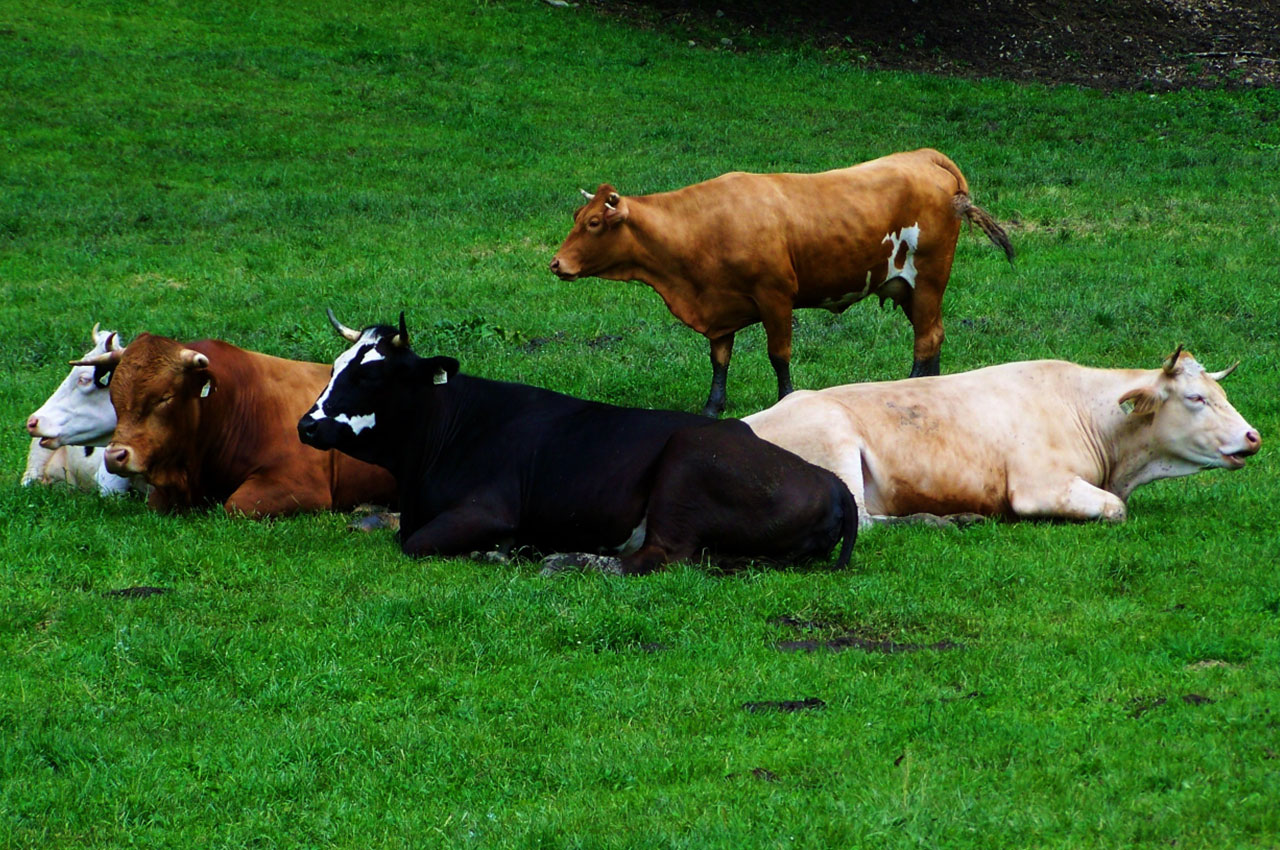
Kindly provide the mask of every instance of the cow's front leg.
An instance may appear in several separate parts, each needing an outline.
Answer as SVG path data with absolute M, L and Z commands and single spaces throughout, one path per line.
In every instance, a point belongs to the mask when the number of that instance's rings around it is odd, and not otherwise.
M 723 411 L 727 402 L 726 382 L 728 369 L 734 343 L 735 334 L 731 332 L 723 336 L 710 340 L 710 355 L 713 371 L 710 393 L 702 412 L 705 417 L 717 418 Z
M 1020 518 L 1054 518 L 1080 520 L 1101 520 L 1111 522 L 1124 522 L 1127 514 L 1125 503 L 1118 497 L 1075 476 L 1066 486 L 1050 484 L 1036 484 L 1011 488 L 1011 509 Z
M 40 445 L 39 438 L 31 440 L 26 469 L 21 480 L 22 486 L 27 486 L 44 480 L 45 470 L 56 450 L 47 449 Z
M 477 551 L 487 551 L 498 548 L 512 537 L 515 531 L 515 525 L 494 511 L 473 504 L 466 507 L 443 512 L 402 540 L 401 548 L 405 555 L 416 558 L 432 556 L 458 556 Z
M 257 518 L 287 516 L 300 512 L 326 510 L 333 507 L 327 483 L 322 481 L 311 482 L 301 481 L 285 484 L 272 478 L 260 477 L 250 477 L 223 503 L 224 510 L 231 515 L 241 514 Z
M 777 379 L 778 400 L 793 392 L 790 370 L 792 327 L 792 304 L 788 301 L 777 301 L 767 305 L 761 305 L 762 321 L 766 334 L 769 358 Z

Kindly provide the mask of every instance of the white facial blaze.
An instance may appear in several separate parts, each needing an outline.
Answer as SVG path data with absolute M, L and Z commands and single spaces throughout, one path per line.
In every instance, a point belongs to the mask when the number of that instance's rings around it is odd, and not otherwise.
M 886 281 L 896 277 L 905 280 L 910 287 L 914 290 L 917 272 L 914 262 L 914 255 L 918 245 L 920 230 L 918 224 L 902 228 L 897 234 L 891 233 L 886 235 L 881 242 L 891 242 L 892 246 L 887 263 Z M 900 265 L 897 262 L 900 247 L 905 243 L 907 249 Z
M 310 414 L 314 420 L 321 420 L 329 417 L 324 407 L 337 381 L 344 370 L 359 358 L 363 353 L 364 357 L 358 362 L 365 363 L 383 358 L 377 354 L 375 348 L 377 340 L 376 335 L 372 329 L 366 331 L 352 346 L 335 360 L 331 379 L 321 395 L 317 400 Z M 346 421 L 335 417 L 335 421 Z

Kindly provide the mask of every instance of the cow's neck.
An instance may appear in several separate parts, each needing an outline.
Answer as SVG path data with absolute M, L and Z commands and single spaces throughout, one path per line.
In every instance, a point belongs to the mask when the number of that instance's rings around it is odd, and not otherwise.
M 1161 452 L 1155 440 L 1150 417 L 1132 415 L 1119 405 L 1119 399 L 1130 390 L 1155 384 L 1160 370 L 1097 370 L 1101 379 L 1085 393 L 1089 406 L 1093 449 L 1102 460 L 1103 475 L 1101 480 L 1094 483 L 1125 501 L 1136 488 L 1156 480 L 1190 474 L 1197 470 Z
M 190 487 L 204 496 L 223 501 L 255 471 L 252 464 L 261 461 L 261 453 L 254 444 L 260 438 L 262 418 L 270 414 L 269 401 L 245 386 L 246 382 L 214 373 L 214 391 L 198 401 L 202 408 L 198 430 L 200 449 L 192 457 L 202 460 L 201 466 L 192 470 Z
M 629 241 L 628 260 L 603 272 L 598 276 L 616 280 L 638 280 L 652 287 L 662 298 L 672 314 L 700 333 L 707 331 L 701 314 L 699 301 L 708 283 L 692 264 L 704 254 L 690 244 L 696 235 L 689 233 L 689 219 L 645 197 L 628 199 L 629 211 L 628 219 L 623 226 Z

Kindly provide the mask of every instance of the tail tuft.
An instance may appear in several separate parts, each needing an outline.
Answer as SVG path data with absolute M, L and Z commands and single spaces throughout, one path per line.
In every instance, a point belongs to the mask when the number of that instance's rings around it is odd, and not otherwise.
M 954 197 L 953 202 L 956 214 L 960 217 L 979 227 L 988 237 L 992 242 L 1003 250 L 1008 260 L 1012 264 L 1015 254 L 1012 244 L 1006 231 L 986 211 L 974 204 L 966 193 L 957 193 Z
M 840 553 L 836 562 L 833 566 L 834 569 L 844 569 L 849 565 L 859 526 L 859 518 L 857 505 L 847 485 L 837 476 L 832 475 L 839 490 L 843 516 L 842 529 L 842 544 Z

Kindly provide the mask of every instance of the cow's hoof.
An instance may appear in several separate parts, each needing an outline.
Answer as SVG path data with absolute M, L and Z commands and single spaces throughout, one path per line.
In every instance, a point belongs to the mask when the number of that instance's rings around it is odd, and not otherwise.
M 989 517 L 976 513 L 959 513 L 947 517 L 955 527 L 962 528 L 985 522 Z
M 701 410 L 701 415 L 713 419 L 718 419 L 722 413 L 724 408 L 724 405 L 717 406 L 708 404 Z
M 599 572 L 605 574 L 622 575 L 621 559 L 587 553 L 566 553 L 551 555 L 543 560 L 540 575 L 545 576 L 553 576 L 563 572 Z
M 368 532 L 386 529 L 394 531 L 398 530 L 400 525 L 400 517 L 399 513 L 383 511 L 355 517 L 347 526 L 348 530 L 355 531 Z

